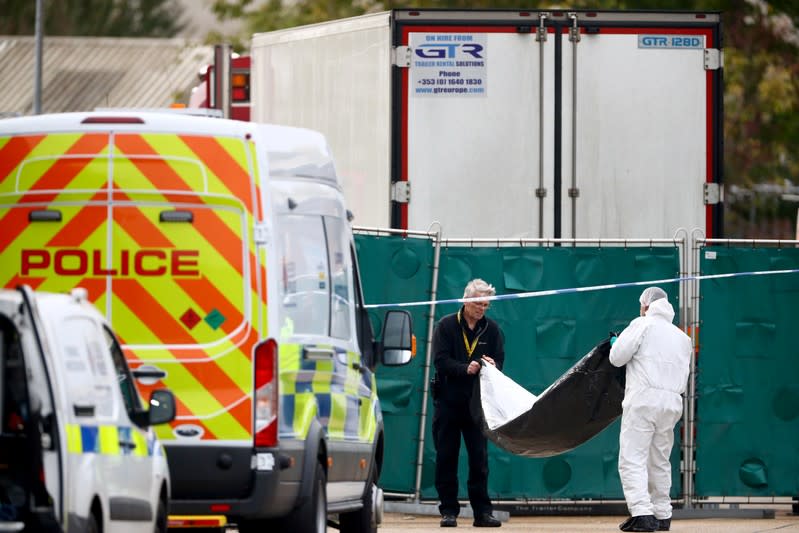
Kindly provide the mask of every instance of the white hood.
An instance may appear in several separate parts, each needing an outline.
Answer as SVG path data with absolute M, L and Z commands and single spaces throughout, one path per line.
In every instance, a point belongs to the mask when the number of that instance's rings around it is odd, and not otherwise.
M 610 361 L 615 366 L 626 366 L 626 385 L 623 406 L 633 405 L 665 407 L 676 411 L 682 409 L 682 400 L 680 396 L 685 391 L 690 368 L 690 360 L 692 349 L 691 339 L 672 323 L 675 314 L 672 306 L 667 299 L 660 299 L 651 303 L 645 316 L 634 319 L 620 335 L 611 348 Z

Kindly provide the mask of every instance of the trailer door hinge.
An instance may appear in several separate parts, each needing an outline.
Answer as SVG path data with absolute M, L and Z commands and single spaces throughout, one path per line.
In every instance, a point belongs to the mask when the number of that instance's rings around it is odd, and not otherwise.
M 704 49 L 704 70 L 717 70 L 723 67 L 723 52 L 718 49 L 711 48 L 709 49 Z
M 393 65 L 402 68 L 407 68 L 410 66 L 412 53 L 410 46 L 397 46 L 392 49 L 393 56 L 392 61 Z
M 580 196 L 580 192 L 579 188 L 569 188 L 568 191 L 568 196 L 571 198 L 577 198 Z
M 574 43 L 580 42 L 581 38 L 580 34 L 580 30 L 578 26 L 578 15 L 574 12 L 569 12 L 568 16 L 572 23 L 569 29 L 569 41 Z
M 547 29 L 545 26 L 546 19 L 549 17 L 549 13 L 543 12 L 539 14 L 539 25 L 536 32 L 536 41 L 541 42 L 547 42 Z
M 704 205 L 714 205 L 720 203 L 724 201 L 724 191 L 723 184 L 715 183 L 707 183 L 707 182 L 703 184 L 704 194 Z
M 400 203 L 409 203 L 411 195 L 411 183 L 408 181 L 397 181 L 392 184 L 391 193 L 391 200 Z

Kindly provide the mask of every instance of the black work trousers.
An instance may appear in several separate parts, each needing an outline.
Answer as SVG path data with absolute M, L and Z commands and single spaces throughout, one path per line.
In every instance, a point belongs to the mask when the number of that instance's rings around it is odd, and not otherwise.
M 442 515 L 458 516 L 460 508 L 458 500 L 458 464 L 461 434 L 465 443 L 468 455 L 469 474 L 467 484 L 469 499 L 475 516 L 492 512 L 492 506 L 487 490 L 488 472 L 487 443 L 478 426 L 470 415 L 468 404 L 452 406 L 438 400 L 435 404 L 432 430 L 436 449 L 435 484 L 440 500 L 439 510 Z

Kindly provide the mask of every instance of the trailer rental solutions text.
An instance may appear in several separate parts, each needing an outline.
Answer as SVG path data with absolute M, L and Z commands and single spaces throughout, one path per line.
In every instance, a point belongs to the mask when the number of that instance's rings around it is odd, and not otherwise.
M 486 34 L 410 33 L 409 45 L 413 51 L 413 59 L 410 67 L 412 94 L 416 96 L 454 95 L 461 96 L 486 96 Z

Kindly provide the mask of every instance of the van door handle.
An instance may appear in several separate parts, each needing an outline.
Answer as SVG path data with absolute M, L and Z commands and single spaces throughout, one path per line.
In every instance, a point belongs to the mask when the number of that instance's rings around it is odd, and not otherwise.
M 159 222 L 172 222 L 189 223 L 193 223 L 193 212 L 188 210 L 165 210 L 160 212 L 159 217 Z
M 167 377 L 167 372 L 153 365 L 142 365 L 137 368 L 131 370 L 131 373 L 136 380 L 143 385 L 153 385 Z
M 357 362 L 353 362 L 352 367 L 354 369 L 358 371 L 363 374 L 366 372 L 367 368 L 359 363 Z
M 303 350 L 304 357 L 309 360 L 319 360 L 324 361 L 333 359 L 335 352 L 333 349 L 327 348 L 311 347 L 305 346 Z
M 136 443 L 132 441 L 122 440 L 120 440 L 119 443 L 120 448 L 128 450 L 132 450 L 136 448 Z
M 40 210 L 33 210 L 29 212 L 28 217 L 29 222 L 62 222 L 62 214 L 60 210 L 50 209 L 42 209 Z
M 167 375 L 165 371 L 151 366 L 143 366 L 131 371 L 132 375 L 136 378 L 162 379 Z
M 73 404 L 73 410 L 76 417 L 93 417 L 95 412 L 95 405 L 83 405 Z

